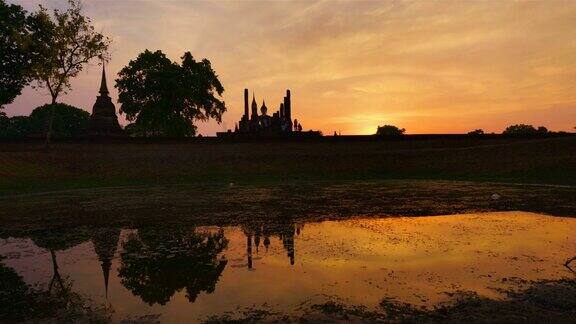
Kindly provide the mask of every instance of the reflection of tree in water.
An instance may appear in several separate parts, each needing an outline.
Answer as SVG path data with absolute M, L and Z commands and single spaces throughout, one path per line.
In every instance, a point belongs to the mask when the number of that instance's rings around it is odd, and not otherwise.
M 24 282 L 22 277 L 11 268 L 3 266 L 0 261 L 0 322 L 17 322 L 29 319 L 41 319 L 56 316 L 66 322 L 72 322 L 66 319 L 70 310 L 70 314 L 79 314 L 86 309 L 86 304 L 81 296 L 71 291 L 71 283 L 61 276 L 57 260 L 57 252 L 69 249 L 88 240 L 89 236 L 87 230 L 83 228 L 73 229 L 52 229 L 4 233 L 6 237 L 30 237 L 35 245 L 50 252 L 53 274 L 47 289 L 42 285 L 29 285 Z
M 120 228 L 99 228 L 91 229 L 82 227 L 72 229 L 64 228 L 40 230 L 30 232 L 18 233 L 10 233 L 15 237 L 30 237 L 36 246 L 48 250 L 51 256 L 53 272 L 53 275 L 48 287 L 50 293 L 57 285 L 61 292 L 69 291 L 69 287 L 65 287 L 63 280 L 60 273 L 57 258 L 57 252 L 67 250 L 91 239 L 97 256 L 101 264 L 106 292 L 107 292 L 108 280 L 111 268 L 111 263 L 116 250 L 120 234 Z
M 247 241 L 246 245 L 247 251 L 247 265 L 249 269 L 253 269 L 253 244 L 258 254 L 261 241 L 263 237 L 263 244 L 267 251 L 270 244 L 270 237 L 277 236 L 282 242 L 283 246 L 287 253 L 291 265 L 294 265 L 295 261 L 295 250 L 294 239 L 296 235 L 299 235 L 303 225 L 289 220 L 282 220 L 284 221 L 270 222 L 257 222 L 257 221 L 245 223 L 241 226 Z
M 14 269 L 4 266 L 0 261 L 0 323 L 28 322 L 39 323 L 47 322 L 54 323 L 75 323 L 79 322 L 86 323 L 106 323 L 110 321 L 109 313 L 101 312 L 88 303 L 89 301 L 85 299 L 80 295 L 69 290 L 69 285 L 57 295 L 40 285 L 29 285 L 25 283 L 22 277 Z
M 227 247 L 228 241 L 221 230 L 216 233 L 202 233 L 196 232 L 192 229 L 185 230 L 171 229 L 144 228 L 138 230 L 138 234 L 133 234 L 122 244 L 123 248 L 121 255 L 121 266 L 119 270 L 119 275 L 122 284 L 134 294 L 150 305 L 157 303 L 162 305 L 166 304 L 175 293 L 185 288 L 187 299 L 191 302 L 195 301 L 200 292 L 212 293 L 227 263 L 225 259 L 220 254 Z
M 56 252 L 59 251 L 66 250 L 84 242 L 85 242 L 89 239 L 88 232 L 82 228 L 69 229 L 63 228 L 61 229 L 49 229 L 38 231 L 34 231 L 30 236 L 36 246 L 43 248 L 49 251 L 51 255 L 53 271 L 53 275 L 47 291 L 51 292 L 56 283 L 59 287 L 62 294 L 70 290 L 64 284 L 61 275 L 60 275 Z

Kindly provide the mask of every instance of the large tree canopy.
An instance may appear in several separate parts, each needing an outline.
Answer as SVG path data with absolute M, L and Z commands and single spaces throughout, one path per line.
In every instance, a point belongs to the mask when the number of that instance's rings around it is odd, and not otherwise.
M 27 26 L 28 22 L 27 13 L 21 6 L 15 5 L 7 5 L 4 0 L 0 0 L 0 109 L 5 105 L 11 103 L 15 97 L 19 95 L 24 86 L 29 83 L 31 70 L 32 61 L 31 40 L 29 30 Z
M 39 86 L 48 89 L 52 98 L 52 102 L 55 103 L 59 95 L 70 89 L 70 80 L 79 74 L 90 60 L 97 57 L 102 58 L 106 55 L 110 43 L 109 39 L 94 29 L 89 18 L 83 15 L 80 3 L 76 0 L 68 0 L 69 6 L 64 12 L 55 8 L 51 16 L 43 6 L 31 16 L 30 27 L 35 39 L 35 48 L 41 57 L 35 61 L 34 68 L 35 77 Z
M 97 57 L 103 59 L 106 55 L 111 40 L 95 30 L 89 18 L 83 15 L 79 0 L 68 0 L 69 7 L 64 11 L 55 9 L 51 15 L 41 6 L 39 11 L 30 16 L 29 28 L 34 39 L 34 48 L 37 56 L 33 61 L 33 76 L 37 83 L 38 87 L 45 88 L 49 91 L 52 99 L 52 104 L 56 103 L 59 96 L 69 90 L 71 86 L 70 80 L 79 74 L 87 63 Z M 53 111 L 48 122 L 48 130 L 46 134 L 46 143 L 49 144 L 52 133 Z
M 221 122 L 222 115 L 226 110 L 225 104 L 220 98 L 224 89 L 211 65 L 209 60 L 196 61 L 188 51 L 183 55 L 181 65 L 173 62 L 160 51 L 152 52 L 147 49 L 120 71 L 119 77 L 116 81 L 116 87 L 119 91 L 120 113 L 125 113 L 128 121 L 134 122 L 130 128 L 140 135 L 177 137 L 194 136 L 196 132 L 195 120 L 205 121 L 211 119 Z

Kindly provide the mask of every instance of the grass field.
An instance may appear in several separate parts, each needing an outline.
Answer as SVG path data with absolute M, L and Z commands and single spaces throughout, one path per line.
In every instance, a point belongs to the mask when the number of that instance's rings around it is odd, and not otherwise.
M 304 181 L 381 180 L 394 179 L 429 179 L 576 185 L 576 137 L 538 139 L 441 139 L 404 141 L 338 142 L 322 141 L 308 142 L 224 143 L 118 143 L 102 144 L 80 143 L 57 143 L 48 151 L 44 151 L 41 143 L 0 143 L 0 195 L 68 189 L 160 184 L 286 184 Z

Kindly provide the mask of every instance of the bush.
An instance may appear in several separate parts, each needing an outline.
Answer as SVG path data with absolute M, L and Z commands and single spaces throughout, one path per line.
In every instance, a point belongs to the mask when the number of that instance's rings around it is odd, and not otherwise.
M 395 126 L 391 125 L 385 125 L 383 126 L 378 126 L 377 130 L 376 135 L 381 136 L 400 136 L 404 134 L 405 133 L 405 129 L 403 128 L 401 129 Z

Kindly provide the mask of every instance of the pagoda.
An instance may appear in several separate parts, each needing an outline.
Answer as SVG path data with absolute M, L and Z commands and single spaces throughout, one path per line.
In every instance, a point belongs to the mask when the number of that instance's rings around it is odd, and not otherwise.
M 87 130 L 89 135 L 106 136 L 120 136 L 124 135 L 124 132 L 120 126 L 117 118 L 115 106 L 110 98 L 107 86 L 105 68 L 103 63 L 101 84 L 99 92 L 100 94 L 97 98 L 92 110 L 92 112 Z

